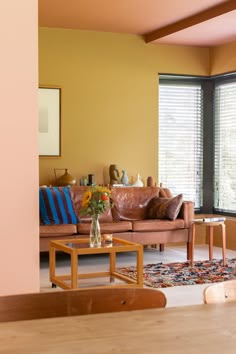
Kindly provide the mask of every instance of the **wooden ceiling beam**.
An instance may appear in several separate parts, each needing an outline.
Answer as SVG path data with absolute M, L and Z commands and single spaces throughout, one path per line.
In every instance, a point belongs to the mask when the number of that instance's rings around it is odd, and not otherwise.
M 188 17 L 184 19 L 171 24 L 161 28 L 148 33 L 144 34 L 144 38 L 146 43 L 152 42 L 158 39 L 169 35 L 182 30 L 201 23 L 219 16 L 232 11 L 236 10 L 236 0 L 228 0 L 228 1 L 215 6 Z

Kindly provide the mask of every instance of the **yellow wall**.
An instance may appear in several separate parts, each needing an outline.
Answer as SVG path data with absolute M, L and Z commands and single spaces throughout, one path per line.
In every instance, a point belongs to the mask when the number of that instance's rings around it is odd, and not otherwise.
M 77 181 L 84 175 L 91 173 L 95 174 L 97 183 L 108 183 L 108 169 L 110 164 L 117 164 L 120 170 L 126 169 L 129 177 L 135 179 L 138 172 L 146 183 L 147 176 L 152 175 L 157 182 L 157 162 L 158 94 L 158 73 L 209 75 L 209 49 L 179 46 L 145 44 L 140 36 L 71 30 L 39 28 L 39 84 L 61 86 L 62 90 L 62 158 L 40 158 L 39 164 L 40 172 L 40 184 L 51 184 L 55 182 L 53 168 L 68 168 L 70 173 L 76 177 Z
M 210 51 L 210 75 L 214 75 L 235 71 L 236 69 L 236 42 L 232 42 L 221 46 L 211 48 Z
M 55 184 L 54 168 L 69 168 L 69 172 L 75 176 L 78 182 L 81 177 L 90 173 L 95 173 L 97 183 L 108 183 L 108 169 L 110 164 L 117 164 L 120 169 L 126 169 L 129 176 L 135 178 L 137 173 L 140 173 L 145 183 L 148 175 L 152 175 L 157 181 L 158 167 L 157 141 L 158 115 L 158 73 L 186 74 L 195 75 L 213 75 L 236 70 L 236 42 L 209 49 L 180 46 L 156 45 L 145 44 L 141 37 L 130 35 L 71 30 L 39 28 L 39 84 L 60 86 L 62 90 L 62 158 L 39 158 L 40 184 Z M 227 220 L 227 247 L 236 250 L 234 241 L 235 220 Z M 205 243 L 206 235 L 203 229 L 197 231 L 197 243 Z M 220 240 L 217 233 L 215 239 L 216 245 L 220 246 Z

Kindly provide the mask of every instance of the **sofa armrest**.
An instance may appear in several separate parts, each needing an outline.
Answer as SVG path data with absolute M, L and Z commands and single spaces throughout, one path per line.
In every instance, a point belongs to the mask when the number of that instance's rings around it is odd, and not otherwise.
M 179 218 L 184 219 L 184 224 L 185 228 L 189 228 L 191 224 L 191 222 L 194 218 L 194 202 L 190 201 L 184 201 L 182 204 L 178 217 Z

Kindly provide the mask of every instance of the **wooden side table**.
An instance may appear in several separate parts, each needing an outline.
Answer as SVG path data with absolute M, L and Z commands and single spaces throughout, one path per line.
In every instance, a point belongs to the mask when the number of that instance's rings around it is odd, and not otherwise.
M 191 238 L 191 251 L 190 260 L 192 264 L 194 260 L 194 253 L 195 237 L 196 225 L 202 225 L 206 226 L 209 230 L 209 260 L 212 260 L 213 256 L 213 231 L 214 227 L 220 226 L 221 230 L 222 242 L 222 251 L 223 265 L 226 266 L 226 230 L 224 221 L 211 221 L 211 222 L 199 220 L 195 219 L 192 223 L 191 230 L 192 237 Z

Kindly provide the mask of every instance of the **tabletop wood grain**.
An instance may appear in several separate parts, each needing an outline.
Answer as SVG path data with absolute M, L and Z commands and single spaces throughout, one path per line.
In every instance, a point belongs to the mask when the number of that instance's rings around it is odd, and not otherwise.
M 25 321 L 0 323 L 0 353 L 22 353 L 26 354 L 41 353 L 63 354 L 78 353 L 138 353 L 195 354 L 199 353 L 210 354 L 236 354 L 236 302 L 226 303 L 227 304 L 200 305 L 170 308 L 142 310 L 127 312 L 87 315 Z

